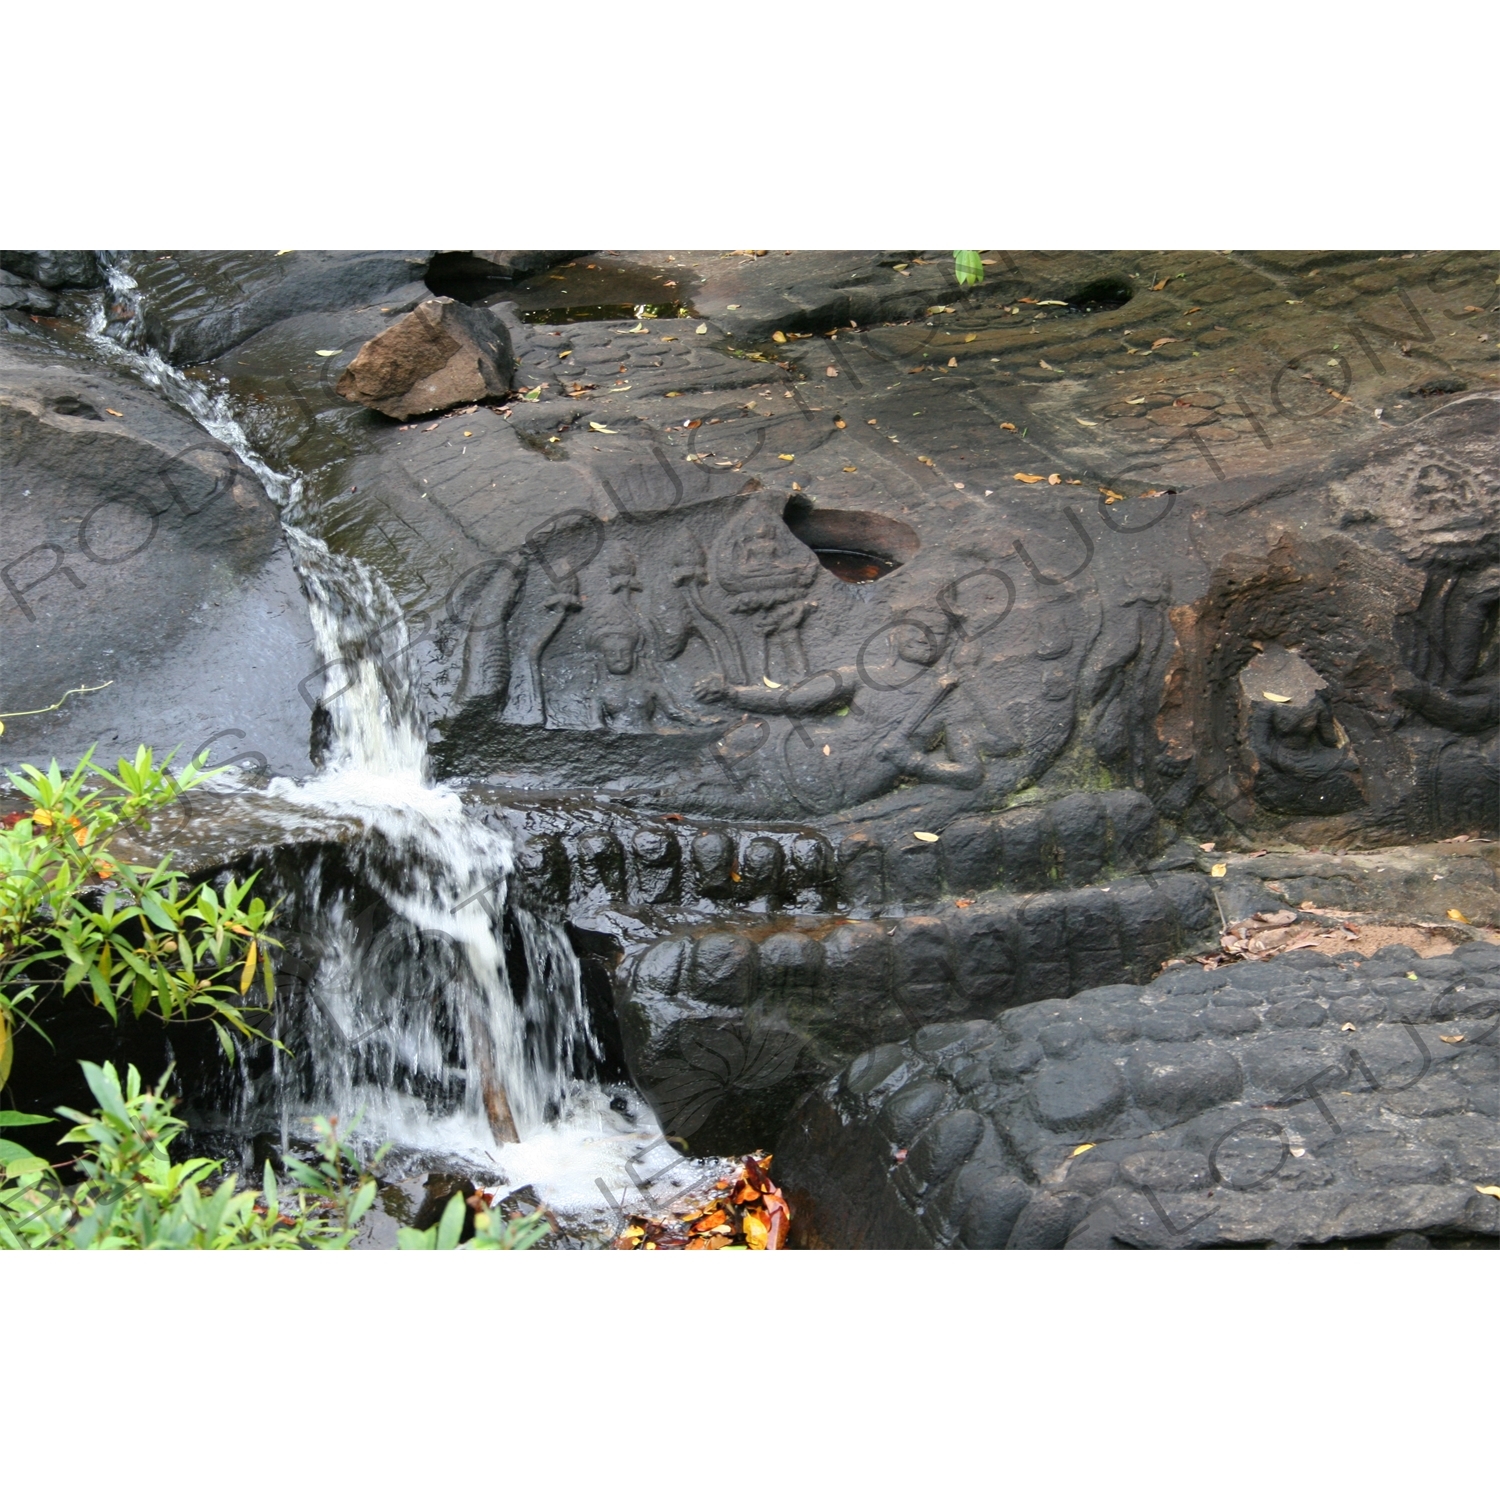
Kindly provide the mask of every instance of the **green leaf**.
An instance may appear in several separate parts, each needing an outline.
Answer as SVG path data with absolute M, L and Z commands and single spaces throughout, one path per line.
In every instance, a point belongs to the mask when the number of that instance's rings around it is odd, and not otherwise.
M 397 1239 L 397 1250 L 432 1250 L 435 1246 L 436 1230 L 431 1228 L 425 1230 L 403 1227 L 398 1230 Z
M 53 1117 L 36 1115 L 16 1111 L 0 1110 L 0 1128 L 8 1127 L 12 1128 L 38 1124 L 50 1124 L 55 1123 Z
M 354 1197 L 349 1213 L 348 1222 L 351 1226 L 358 1223 L 369 1209 L 374 1199 L 377 1189 L 377 1183 L 373 1179 L 365 1182 Z
M 456 1191 L 447 1204 L 437 1227 L 437 1249 L 442 1250 L 451 1250 L 457 1248 L 464 1224 L 466 1205 L 462 1194 Z
M 0 1171 L 5 1175 L 21 1175 L 47 1170 L 50 1164 L 17 1143 L 0 1138 Z
M 984 281 L 984 268 L 978 251 L 954 251 L 955 275 L 959 285 L 978 285 Z
M 234 1063 L 236 1056 L 235 1044 L 231 1035 L 216 1019 L 210 1022 L 218 1036 L 221 1046 L 230 1062 Z

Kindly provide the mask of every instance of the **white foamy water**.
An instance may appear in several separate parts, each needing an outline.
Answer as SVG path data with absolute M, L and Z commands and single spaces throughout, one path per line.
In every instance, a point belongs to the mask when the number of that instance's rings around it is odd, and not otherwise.
M 321 864 L 306 871 L 306 891 L 289 896 L 300 930 L 271 932 L 294 941 L 303 966 L 303 995 L 289 1059 L 277 1053 L 269 1077 L 271 1096 L 248 1085 L 241 1116 L 248 1127 L 274 1109 L 283 1133 L 315 1113 L 358 1122 L 359 1139 L 462 1159 L 505 1190 L 529 1185 L 555 1209 L 586 1220 L 608 1215 L 617 1202 L 632 1212 L 716 1171 L 716 1164 L 684 1162 L 664 1140 L 648 1106 L 628 1089 L 606 1090 L 595 1081 L 600 1048 L 591 1028 L 577 960 L 562 930 L 519 907 L 509 896 L 512 856 L 509 836 L 468 816 L 455 792 L 432 784 L 402 610 L 383 578 L 357 559 L 335 553 L 316 534 L 299 475 L 275 471 L 255 450 L 225 397 L 188 378 L 153 350 L 131 345 L 136 317 L 112 337 L 102 297 L 88 335 L 102 356 L 155 388 L 251 468 L 277 507 L 305 593 L 325 674 L 324 699 L 332 741 L 324 772 L 308 783 L 274 780 L 264 797 L 360 824 L 366 837 L 346 849 L 346 864 L 380 909 L 353 910 L 347 888 L 320 895 Z M 108 265 L 108 300 L 139 311 L 140 290 L 122 266 Z

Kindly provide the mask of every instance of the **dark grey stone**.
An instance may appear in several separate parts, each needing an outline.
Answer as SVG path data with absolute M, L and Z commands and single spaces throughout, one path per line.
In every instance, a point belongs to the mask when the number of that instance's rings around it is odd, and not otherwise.
M 1125 1083 L 1118 1068 L 1102 1058 L 1092 1058 L 1079 1061 L 1047 1063 L 1042 1067 L 1031 1087 L 1039 1118 L 1050 1130 L 1071 1131 L 1105 1124 L 1118 1112 L 1126 1098 Z
M 1161 1123 L 1175 1123 L 1239 1095 L 1243 1082 L 1240 1065 L 1233 1054 L 1207 1045 L 1196 1047 L 1140 1042 L 1130 1049 L 1126 1072 L 1135 1102 Z
M 941 1111 L 948 1097 L 948 1090 L 936 1081 L 918 1079 L 898 1090 L 887 1100 L 880 1113 L 879 1123 L 889 1139 L 900 1146 L 909 1146 L 926 1124 Z
M 1309 1029 L 1321 1026 L 1328 1017 L 1328 1009 L 1311 1000 L 1295 1000 L 1272 1005 L 1267 1010 L 1266 1018 L 1270 1025 L 1279 1028 L 1298 1028 Z
M 970 1200 L 965 1212 L 959 1238 L 961 1247 L 973 1250 L 1000 1249 L 1006 1248 L 1018 1219 L 1031 1200 L 1032 1190 L 1015 1176 L 1001 1175 L 992 1179 L 978 1190 Z
M 1008 1249 L 1058 1249 L 1064 1246 L 1073 1230 L 1087 1214 L 1091 1201 L 1082 1194 L 1059 1194 L 1043 1193 L 1034 1197 L 1017 1219 L 1007 1245 Z
M 913 1179 L 927 1188 L 946 1181 L 967 1159 L 981 1139 L 985 1126 L 984 1118 L 971 1110 L 963 1110 L 943 1116 L 925 1129 L 910 1152 L 905 1165 Z

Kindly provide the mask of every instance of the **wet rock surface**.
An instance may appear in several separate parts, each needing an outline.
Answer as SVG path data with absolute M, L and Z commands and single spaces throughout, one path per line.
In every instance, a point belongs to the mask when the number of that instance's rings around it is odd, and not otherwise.
M 1063 1243 L 1110 1192 L 1199 1193 L 1188 1127 L 1248 1101 L 1283 1068 L 1251 1043 L 1333 1036 L 1300 979 L 1264 1005 L 1142 1005 L 1134 991 L 1175 954 L 1217 949 L 1222 925 L 1257 921 L 1283 946 L 1372 911 L 1439 929 L 1469 955 L 1469 924 L 1500 921 L 1490 844 L 1500 813 L 1494 255 L 1475 254 L 988 253 L 984 286 L 958 289 L 946 255 L 906 252 L 133 253 L 98 301 L 109 257 L 9 252 L 0 271 L 7 451 L 6 706 L 40 707 L 127 664 L 113 688 L 6 726 L 7 761 L 138 741 L 301 775 L 360 659 L 409 684 L 426 723 L 433 770 L 514 835 L 523 900 L 568 924 L 596 1011 L 613 1016 L 612 1065 L 631 1073 L 669 1130 L 707 1151 L 761 1147 L 849 1059 L 893 1048 L 917 1070 L 867 1117 L 826 1098 L 797 1115 L 823 1177 L 881 1227 L 827 1229 L 830 1240 L 957 1244 L 969 1214 L 976 1242 Z M 386 580 L 400 613 L 343 658 L 321 662 L 270 505 L 253 474 L 81 333 L 96 313 L 125 344 L 158 350 L 232 410 L 270 464 L 302 476 L 297 523 Z M 471 330 L 500 329 L 515 364 L 443 392 L 443 415 L 366 390 L 384 412 L 345 399 L 379 351 L 435 296 Z M 266 866 L 268 885 L 335 864 L 351 828 L 267 821 L 205 799 L 142 844 L 172 843 L 195 869 Z M 1014 1147 L 953 1224 L 889 1176 L 891 1142 L 935 1184 L 983 1159 L 1009 1111 L 1046 1141 L 1177 1132 L 1133 1180 L 1100 1142 L 1051 1185 L 1034 1150 Z M 967 1093 L 910 1039 L 945 1027 L 992 1038 L 988 1077 L 1014 1094 Z M 1079 992 L 1113 1020 L 1059 1009 L 1011 1044 L 1015 1020 Z M 1222 971 L 1301 975 L 1296 954 Z M 1292 1239 L 1359 1238 L 1327 1215 Z M 1450 1234 L 1458 1222 L 1411 1211 L 1411 1233 Z M 1368 1190 L 1457 1191 L 1448 1179 Z M 1256 1242 L 1227 1221 L 1214 1243 Z M 1356 1193 L 1352 1166 L 1327 1190 Z
M 1500 1063 L 1495 1049 L 1500 1002 L 1500 945 L 1474 942 L 1445 959 L 1424 960 L 1400 946 L 1348 963 L 1305 954 L 1207 972 L 1193 966 L 1169 970 L 1148 986 L 1116 984 L 1008 1011 L 996 1021 L 941 1022 L 865 1053 L 803 1104 L 782 1137 L 776 1157 L 803 1245 L 844 1248 L 1090 1248 L 1281 1247 L 1384 1242 L 1396 1248 L 1498 1243 L 1500 1202 L 1477 1190 L 1500 1177 Z
M 1037 786 L 1061 794 L 1092 778 L 1136 787 L 1192 832 L 1369 846 L 1482 829 L 1497 819 L 1495 349 L 1482 329 L 1486 256 L 996 256 L 984 287 L 960 293 L 947 267 L 919 255 L 610 256 L 594 251 L 485 296 L 509 327 L 524 399 L 401 428 L 340 409 L 334 387 L 356 348 L 389 321 L 383 309 L 309 312 L 261 332 L 220 361 L 231 389 L 260 392 L 248 415 L 270 450 L 320 475 L 324 534 L 389 577 L 418 635 L 437 766 L 449 775 L 503 774 L 517 786 L 644 788 L 687 813 L 756 817 L 913 813 L 943 824 Z M 553 323 L 628 284 L 648 316 Z M 675 297 L 683 316 L 648 315 Z
M 106 762 L 145 743 L 164 754 L 178 746 L 189 756 L 214 735 L 241 743 L 253 735 L 256 763 L 279 773 L 308 774 L 311 707 L 296 687 L 316 667 L 306 609 L 275 510 L 256 476 L 231 452 L 149 389 L 79 359 L 52 358 L 9 342 L 0 347 L 0 449 L 5 457 L 5 559 L 0 568 L 5 710 L 44 709 L 85 684 L 103 691 L 67 698 L 56 713 L 15 717 L 5 724 L 6 762 L 74 760 L 95 743 Z

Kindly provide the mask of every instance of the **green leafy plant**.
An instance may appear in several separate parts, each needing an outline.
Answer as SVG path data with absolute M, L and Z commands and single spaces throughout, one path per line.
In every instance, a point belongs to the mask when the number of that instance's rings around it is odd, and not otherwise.
M 175 1101 L 163 1094 L 165 1075 L 155 1090 L 143 1090 L 137 1069 L 129 1068 L 123 1085 L 114 1065 L 80 1064 L 99 1109 L 88 1115 L 64 1108 L 57 1113 L 77 1123 L 62 1139 L 83 1148 L 72 1164 L 83 1181 L 65 1186 L 57 1170 L 12 1142 L 0 1142 L 0 1247 L 15 1249 L 340 1249 L 348 1247 L 375 1198 L 377 1185 L 328 1119 L 315 1121 L 321 1160 L 289 1167 L 300 1188 L 291 1201 L 283 1201 L 268 1162 L 260 1191 L 237 1191 L 237 1176 L 224 1174 L 222 1161 L 195 1157 L 174 1163 L 168 1149 L 186 1126 L 172 1112 Z M 45 1117 L 4 1112 L 0 1125 L 45 1124 Z
M 44 979 L 60 967 L 63 994 L 86 988 L 90 999 L 116 1020 L 122 1006 L 138 1017 L 152 1009 L 168 1022 L 199 1018 L 210 1020 L 228 1057 L 235 1057 L 235 1037 L 262 1037 L 250 1017 L 272 1003 L 274 984 L 269 950 L 278 945 L 264 933 L 274 913 L 251 889 L 255 878 L 227 881 L 222 892 L 205 883 L 193 884 L 165 860 L 153 868 L 115 861 L 108 853 L 112 839 L 126 825 L 140 823 L 212 774 L 192 764 L 176 776 L 143 746 L 132 760 L 120 759 L 113 774 L 93 764 L 92 751 L 66 776 L 54 760 L 46 772 L 28 764 L 6 776 L 32 807 L 0 819 L 0 1084 L 10 1076 L 15 1026 L 31 1024 Z M 265 993 L 265 1007 L 245 1002 L 258 971 Z
M 264 1167 L 260 1191 L 238 1189 L 237 1175 L 225 1173 L 223 1161 L 198 1157 L 173 1162 L 170 1148 L 186 1126 L 173 1112 L 175 1101 L 164 1094 L 166 1074 L 154 1090 L 143 1089 L 137 1069 L 129 1067 L 123 1084 L 114 1065 L 80 1064 L 98 1107 L 91 1115 L 63 1108 L 57 1113 L 76 1124 L 61 1140 L 83 1148 L 70 1164 L 82 1181 L 65 1185 L 58 1170 L 17 1143 L 0 1139 L 0 1249 L 346 1249 L 375 1200 L 378 1184 L 370 1169 L 379 1164 L 387 1148 L 381 1147 L 367 1168 L 330 1118 L 314 1120 L 319 1159 L 286 1164 L 298 1188 L 289 1199 L 281 1194 L 270 1163 Z M 460 1247 L 466 1207 L 464 1197 L 455 1193 L 438 1224 L 425 1231 L 403 1228 L 398 1235 L 399 1249 L 530 1249 L 551 1227 L 540 1213 L 511 1221 L 483 1208 L 475 1214 L 473 1238 Z M 48 1117 L 0 1111 L 0 1128 L 44 1124 Z
M 438 1223 L 424 1230 L 406 1227 L 398 1231 L 398 1248 L 402 1250 L 524 1250 L 532 1247 L 548 1233 L 550 1226 L 542 1212 L 507 1220 L 490 1209 L 478 1206 L 484 1202 L 477 1195 L 467 1201 L 461 1193 L 455 1193 L 449 1200 Z M 460 1242 L 466 1216 L 466 1207 L 475 1207 L 473 1236 L 466 1242 Z
M 979 252 L 971 250 L 953 251 L 955 275 L 959 285 L 963 286 L 983 284 L 984 279 L 984 268 Z

